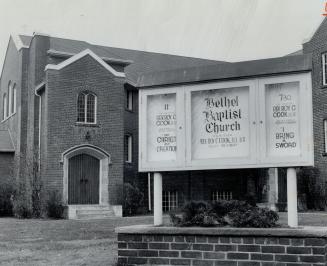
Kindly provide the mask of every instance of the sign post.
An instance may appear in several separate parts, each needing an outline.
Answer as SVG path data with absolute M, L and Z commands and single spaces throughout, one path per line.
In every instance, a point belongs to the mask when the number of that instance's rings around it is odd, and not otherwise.
M 154 174 L 154 224 L 155 226 L 162 225 L 163 221 L 162 214 L 162 174 L 158 172 L 157 172 L 155 173 Z
M 288 168 L 287 171 L 287 197 L 288 217 L 288 225 L 291 227 L 298 227 L 298 222 L 297 201 L 297 185 L 296 172 L 295 168 Z

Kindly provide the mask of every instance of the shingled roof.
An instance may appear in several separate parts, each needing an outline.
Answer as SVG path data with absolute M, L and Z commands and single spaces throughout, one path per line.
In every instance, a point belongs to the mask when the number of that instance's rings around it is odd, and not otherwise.
M 181 56 L 135 50 L 102 46 L 94 45 L 84 41 L 75 40 L 60 38 L 49 36 L 50 46 L 49 50 L 69 54 L 76 54 L 81 52 L 84 50 L 89 49 L 100 57 L 134 61 L 134 62 L 125 68 L 126 77 L 130 80 L 136 81 L 141 74 L 157 71 L 159 72 L 164 71 L 183 68 L 206 66 L 211 65 L 215 65 L 227 62 Z M 24 45 L 29 46 L 33 36 L 19 35 Z
M 147 87 L 163 85 L 203 81 L 243 78 L 257 76 L 272 75 L 284 73 L 291 73 L 307 71 L 311 71 L 311 55 L 304 55 L 298 52 L 283 57 L 231 63 L 227 62 L 173 55 L 135 50 L 94 45 L 84 41 L 73 40 L 54 37 L 49 36 L 50 46 L 48 51 L 62 53 L 71 56 L 79 53 L 88 49 L 101 58 L 108 58 L 132 63 L 126 66 L 124 70 L 127 82 L 135 87 Z M 24 45 L 29 46 L 33 37 L 29 36 L 19 35 Z
M 304 55 L 284 56 L 284 57 L 255 60 L 231 63 L 225 63 L 213 65 L 192 67 L 190 68 L 185 68 L 163 71 L 156 71 L 149 73 L 145 73 L 139 76 L 136 82 L 133 80 L 128 80 L 132 85 L 139 88 L 142 87 L 150 87 L 164 85 L 186 83 L 204 81 L 213 81 L 235 79 L 266 76 L 296 73 L 312 71 L 312 58 L 311 54 L 306 54 Z

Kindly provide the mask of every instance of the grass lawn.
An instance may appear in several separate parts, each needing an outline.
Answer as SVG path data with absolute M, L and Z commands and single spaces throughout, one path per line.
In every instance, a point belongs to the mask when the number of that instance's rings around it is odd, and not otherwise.
M 116 236 L 114 232 L 115 227 L 127 225 L 140 224 L 152 224 L 152 216 L 142 216 L 144 217 L 117 218 L 113 218 L 102 220 L 41 220 L 34 219 L 22 220 L 11 218 L 0 218 L 0 265 L 93 265 L 115 265 L 117 253 L 116 240 Z M 327 226 L 327 213 L 305 213 L 300 215 L 299 220 L 299 225 Z M 287 217 L 285 212 L 280 214 L 282 224 L 286 224 Z

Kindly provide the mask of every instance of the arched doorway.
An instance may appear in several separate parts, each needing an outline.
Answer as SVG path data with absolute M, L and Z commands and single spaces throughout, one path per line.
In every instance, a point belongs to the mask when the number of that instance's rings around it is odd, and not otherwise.
M 92 145 L 87 144 L 85 145 L 76 146 L 69 149 L 62 154 L 63 170 L 63 199 L 66 204 L 71 206 L 74 205 L 109 205 L 109 195 L 108 191 L 109 175 L 109 165 L 110 157 L 108 153 L 97 147 Z
M 68 204 L 99 204 L 99 191 L 100 169 L 99 171 L 100 164 L 100 160 L 88 154 L 83 153 L 74 156 L 69 159 L 68 174 Z

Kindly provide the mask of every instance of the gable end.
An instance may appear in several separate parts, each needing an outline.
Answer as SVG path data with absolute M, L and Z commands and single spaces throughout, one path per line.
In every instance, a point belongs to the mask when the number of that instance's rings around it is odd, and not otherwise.
M 125 77 L 125 73 L 116 71 L 116 70 L 109 65 L 102 59 L 89 49 L 86 49 L 79 53 L 60 63 L 56 65 L 50 64 L 46 65 L 45 70 L 60 70 L 73 63 L 79 60 L 87 55 L 91 56 L 91 57 L 116 77 Z

